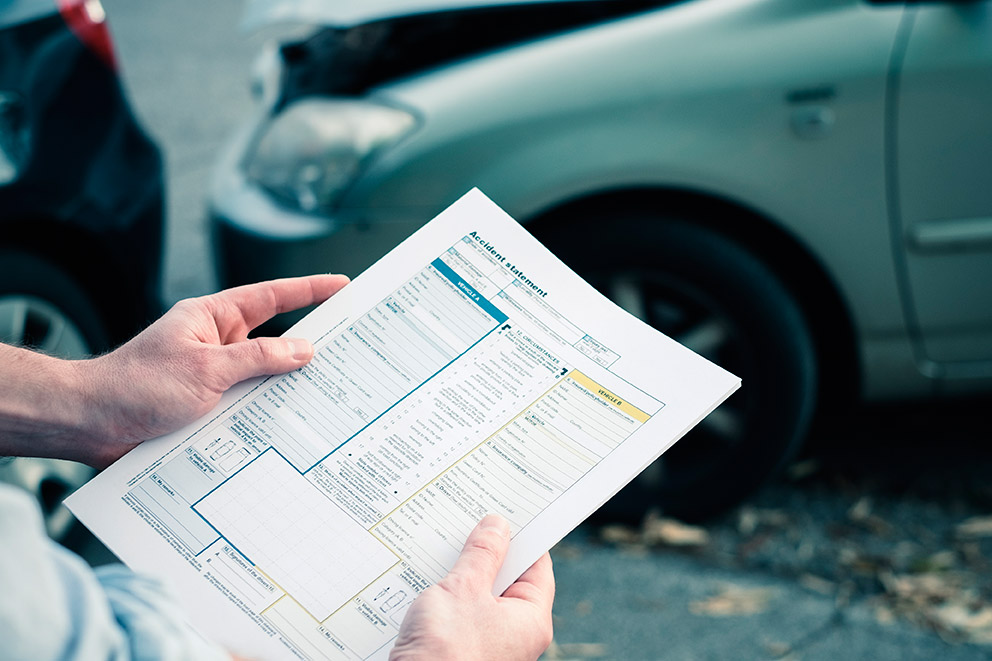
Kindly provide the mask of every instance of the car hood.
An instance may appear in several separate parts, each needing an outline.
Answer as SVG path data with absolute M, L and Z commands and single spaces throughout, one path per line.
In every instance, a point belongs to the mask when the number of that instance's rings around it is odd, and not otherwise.
M 467 9 L 503 6 L 546 4 L 555 4 L 574 0 L 346 0 L 247 0 L 242 25 L 245 30 L 255 30 L 267 25 L 284 24 L 305 24 L 347 28 L 379 20 L 430 13 Z M 581 0 L 592 4 L 607 2 L 610 0 Z
M 280 43 L 282 65 L 280 104 L 308 95 L 362 95 L 379 84 L 494 51 L 686 0 L 276 0 L 248 0 L 245 28 L 253 30 L 276 24 L 293 23 L 318 29 L 301 40 Z

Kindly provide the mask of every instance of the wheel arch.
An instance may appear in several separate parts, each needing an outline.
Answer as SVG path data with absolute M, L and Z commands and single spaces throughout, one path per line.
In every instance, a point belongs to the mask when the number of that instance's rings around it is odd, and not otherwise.
M 127 309 L 134 301 L 120 301 L 121 284 L 130 286 L 126 274 L 119 261 L 99 238 L 74 225 L 45 218 L 35 218 L 16 222 L 4 222 L 4 237 L 0 249 L 26 253 L 51 262 L 76 281 L 91 298 L 101 319 L 104 323 L 112 346 L 130 338 L 138 329 L 134 322 L 135 315 L 120 312 L 122 307 Z
M 605 214 L 615 214 L 617 209 L 672 216 L 698 223 L 727 236 L 744 247 L 767 265 L 793 295 L 802 312 L 813 338 L 819 370 L 820 403 L 817 410 L 829 409 L 834 404 L 847 405 L 860 398 L 861 368 L 853 318 L 835 282 L 823 264 L 808 247 L 779 222 L 741 203 L 703 192 L 680 189 L 640 187 L 608 190 L 586 194 L 550 205 L 530 215 L 523 221 L 533 233 L 539 235 L 553 227 L 601 211 Z

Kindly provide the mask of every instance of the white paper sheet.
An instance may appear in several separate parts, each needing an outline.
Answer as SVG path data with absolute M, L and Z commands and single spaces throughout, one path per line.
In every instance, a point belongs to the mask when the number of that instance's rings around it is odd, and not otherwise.
M 739 380 L 624 312 L 575 275 L 478 190 L 474 189 L 289 331 L 315 342 L 313 363 L 293 373 L 245 382 L 232 389 L 212 413 L 181 431 L 141 445 L 72 496 L 68 507 L 110 548 L 136 570 L 165 577 L 178 590 L 199 630 L 230 648 L 254 658 L 385 658 L 411 600 L 448 571 L 473 525 L 488 512 L 500 513 L 510 520 L 514 540 L 494 592 L 499 593 L 537 559 L 741 385 Z

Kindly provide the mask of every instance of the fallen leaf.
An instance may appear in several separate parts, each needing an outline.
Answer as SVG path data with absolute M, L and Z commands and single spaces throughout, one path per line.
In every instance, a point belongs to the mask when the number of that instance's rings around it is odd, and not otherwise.
M 642 535 L 644 543 L 651 545 L 658 544 L 677 547 L 695 547 L 704 546 L 709 543 L 709 533 L 703 528 L 686 524 L 674 519 L 649 516 L 644 522 Z
M 820 462 L 815 459 L 808 459 L 790 465 L 786 470 L 785 474 L 788 479 L 792 481 L 799 481 L 811 475 L 820 470 Z
M 953 568 L 956 563 L 957 555 L 953 550 L 945 550 L 933 554 L 921 560 L 914 563 L 913 570 L 919 573 L 930 572 L 940 572 Z
M 863 496 L 848 510 L 847 515 L 851 521 L 860 523 L 865 521 L 871 514 L 872 503 L 870 498 L 866 496 Z
M 744 506 L 739 509 L 737 527 L 739 532 L 743 535 L 750 535 L 757 531 L 760 527 L 775 528 L 780 528 L 789 524 L 789 516 L 787 512 L 779 509 L 761 509 L 750 506 Z
M 784 642 L 774 641 L 768 641 L 763 644 L 763 646 L 768 655 L 773 658 L 782 658 L 792 652 L 792 648 L 790 644 Z
M 754 535 L 739 545 L 737 551 L 739 557 L 745 558 L 758 551 L 770 541 L 774 538 L 770 533 L 762 533 Z
M 600 536 L 603 541 L 616 544 L 633 544 L 641 542 L 641 537 L 638 532 L 626 526 L 615 524 L 605 526 L 600 529 Z
M 689 609 L 693 614 L 715 617 L 737 616 L 758 614 L 766 610 L 771 599 L 774 595 L 774 590 L 767 588 L 746 588 L 738 586 L 727 586 L 718 594 L 703 600 L 690 602 Z
M 757 512 L 760 524 L 770 527 L 781 527 L 789 524 L 789 515 L 785 510 L 777 509 L 758 509 Z
M 738 515 L 738 520 L 737 524 L 738 532 L 743 535 L 751 535 L 757 529 L 759 522 L 758 516 L 756 511 L 753 507 L 745 506 L 740 508 Z
M 961 543 L 959 548 L 964 560 L 965 564 L 974 569 L 982 571 L 986 571 L 988 566 L 988 560 L 982 552 L 980 543 L 973 541 Z
M 992 606 L 987 605 L 974 609 L 963 603 L 956 601 L 931 608 L 928 614 L 935 624 L 961 636 L 969 642 L 988 645 L 992 644 Z
M 598 643 L 563 643 L 558 645 L 565 658 L 576 658 L 580 659 L 595 658 L 602 658 L 608 656 L 608 650 L 605 644 Z
M 955 532 L 958 537 L 973 539 L 987 537 L 992 537 L 992 516 L 976 516 L 968 519 L 958 524 L 955 528 Z
M 880 572 L 879 578 L 887 593 L 899 599 L 919 605 L 941 603 L 954 597 L 961 593 L 961 587 L 953 576 L 935 573 L 930 573 L 914 575 L 896 575 L 886 572 Z
M 804 587 L 810 590 L 829 596 L 835 594 L 838 586 L 833 582 L 811 574 L 803 574 L 799 579 L 799 583 Z
M 892 625 L 896 620 L 895 615 L 891 609 L 885 606 L 877 606 L 874 613 L 876 622 L 883 625 Z

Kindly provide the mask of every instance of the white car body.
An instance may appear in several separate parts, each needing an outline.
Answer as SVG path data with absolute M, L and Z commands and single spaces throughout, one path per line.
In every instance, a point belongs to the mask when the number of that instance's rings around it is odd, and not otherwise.
M 549 219 L 597 208 L 596 226 L 577 223 L 572 237 L 552 236 L 598 248 L 605 235 L 643 241 L 627 222 L 629 215 L 688 218 L 735 243 L 762 261 L 797 302 L 816 347 L 818 370 L 838 389 L 866 401 L 992 390 L 992 186 L 987 183 L 992 157 L 992 126 L 985 117 L 992 104 L 992 2 L 869 2 L 865 0 L 694 0 L 659 7 L 459 58 L 372 85 L 356 96 L 360 103 L 393 108 L 415 119 L 415 127 L 368 151 L 323 207 L 307 210 L 274 197 L 247 174 L 263 136 L 294 106 L 318 117 L 334 98 L 297 97 L 283 109 L 277 92 L 267 93 L 259 115 L 239 135 L 218 167 L 211 202 L 224 283 L 332 269 L 356 274 L 464 192 L 477 186 L 536 234 L 546 239 Z M 399 3 L 258 2 L 249 14 L 249 24 L 293 19 L 347 27 L 390 16 Z M 423 2 L 407 5 L 410 12 L 489 3 Z

